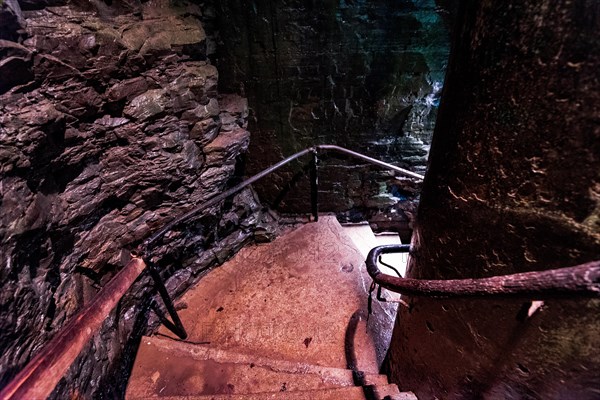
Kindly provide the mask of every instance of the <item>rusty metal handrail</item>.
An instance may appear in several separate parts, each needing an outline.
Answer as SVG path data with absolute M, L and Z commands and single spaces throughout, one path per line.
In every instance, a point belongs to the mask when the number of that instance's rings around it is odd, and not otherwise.
M 69 321 L 19 373 L 0 391 L 0 399 L 46 399 L 83 348 L 100 327 L 117 303 L 145 268 L 145 263 L 139 258 L 134 258 L 111 279 L 88 305 Z
M 318 201 L 317 195 L 318 187 L 318 179 L 316 168 L 318 160 L 317 155 L 320 150 L 337 152 L 351 156 L 392 171 L 418 179 L 423 180 L 424 176 L 348 149 L 335 145 L 331 145 L 325 144 L 307 148 L 294 154 L 262 171 L 232 188 L 222 193 L 211 198 L 202 204 L 192 209 L 169 223 L 152 235 L 146 239 L 138 249 L 139 254 L 146 254 L 152 246 L 157 243 L 160 238 L 173 228 L 187 221 L 197 215 L 201 212 L 219 203 L 225 199 L 239 192 L 243 189 L 262 178 L 277 170 L 290 162 L 308 154 L 312 154 L 313 158 L 311 165 L 311 195 L 312 209 L 315 219 L 317 219 Z
M 535 271 L 476 279 L 424 280 L 426 279 L 402 278 L 382 273 L 377 264 L 378 257 L 382 254 L 410 252 L 410 245 L 386 245 L 375 247 L 369 252 L 366 262 L 367 270 L 374 283 L 391 291 L 412 296 L 422 296 L 443 298 L 454 297 L 526 297 L 541 300 L 547 298 L 553 298 L 571 296 L 594 298 L 600 296 L 600 260 L 569 267 L 539 271 Z
M 96 332 L 118 302 L 147 266 L 161 296 L 173 321 L 172 329 L 179 337 L 185 337 L 185 331 L 157 271 L 150 261 L 151 247 L 169 231 L 179 225 L 189 220 L 201 212 L 217 204 L 292 161 L 308 154 L 312 154 L 310 177 L 311 181 L 311 210 L 316 220 L 318 216 L 318 191 L 317 154 L 319 150 L 334 151 L 350 155 L 381 167 L 419 179 L 424 177 L 412 172 L 335 145 L 318 145 L 298 152 L 246 180 L 221 194 L 215 196 L 170 222 L 146 239 L 132 254 L 132 260 L 111 279 L 98 293 L 92 301 L 66 323 L 43 348 L 0 392 L 0 400 L 17 399 L 40 399 L 48 397 L 59 381 L 89 340 Z
M 318 145 L 314 147 L 318 150 L 329 150 L 349 155 L 355 158 L 361 159 L 370 163 L 374 165 L 377 165 L 390 170 L 421 180 L 423 180 L 424 176 L 416 173 L 393 165 L 362 154 L 353 151 L 336 145 L 326 145 Z

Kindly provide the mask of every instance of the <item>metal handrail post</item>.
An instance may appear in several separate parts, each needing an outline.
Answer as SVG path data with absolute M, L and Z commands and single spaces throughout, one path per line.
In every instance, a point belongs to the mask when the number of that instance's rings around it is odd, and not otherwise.
M 147 268 L 155 284 L 156 288 L 159 293 L 168 312 L 173 322 L 173 324 L 167 327 L 181 339 L 185 340 L 188 336 L 183 324 L 179 317 L 171 298 L 166 288 L 158 270 L 155 265 L 155 264 L 150 261 L 146 261 Z
M 312 158 L 310 168 L 311 193 L 311 209 L 314 221 L 318 221 L 318 158 L 317 149 L 314 149 L 312 153 Z

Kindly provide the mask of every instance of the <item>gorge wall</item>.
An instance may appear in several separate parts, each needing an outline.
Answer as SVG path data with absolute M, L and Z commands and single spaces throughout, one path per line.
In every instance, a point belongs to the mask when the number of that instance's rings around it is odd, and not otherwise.
M 600 81 L 599 2 L 551 0 L 517 2 L 461 1 L 451 56 L 420 205 L 418 225 L 413 240 L 414 251 L 408 274 L 413 277 L 435 279 L 473 278 L 571 266 L 600 258 Z M 600 302 L 596 300 L 546 300 L 541 307 L 532 300 L 450 300 L 411 298 L 409 308 L 400 307 L 387 363 L 393 379 L 403 390 L 413 390 L 420 399 L 597 399 L 600 392 Z
M 259 0 L 251 2 L 227 0 L 215 2 L 220 42 L 214 59 L 223 78 L 220 83 L 226 91 L 243 93 L 248 97 L 252 115 L 249 125 L 253 136 L 246 162 L 249 172 L 257 172 L 293 153 L 315 144 L 337 144 L 418 172 L 424 172 L 449 50 L 448 23 L 445 19 L 451 6 L 430 0 L 376 1 L 351 1 Z M 419 189 L 413 180 L 396 178 L 354 160 L 328 158 L 320 176 L 320 196 L 323 211 L 379 209 L 393 206 L 413 212 Z M 300 164 L 257 186 L 261 198 L 283 210 L 304 213 L 310 210 L 307 185 L 300 180 L 296 189 L 288 189 L 288 184 L 301 169 Z
M 8 381 L 127 261 L 128 251 L 157 228 L 209 197 L 223 191 L 239 178 L 239 158 L 249 145 L 247 100 L 239 95 L 222 93 L 217 90 L 218 72 L 208 59 L 213 47 L 202 26 L 211 19 L 201 3 L 182 1 L 26 1 L 6 0 L 0 3 L 0 286 L 0 387 Z M 257 234 L 264 238 L 272 234 L 270 220 L 249 189 L 223 205 L 215 206 L 191 226 L 171 232 L 154 253 L 173 297 L 182 292 L 205 270 L 225 260 Z M 148 276 L 137 282 L 106 322 L 55 391 L 54 398 L 121 398 L 129 365 L 141 333 L 157 319 L 152 311 L 155 293 Z

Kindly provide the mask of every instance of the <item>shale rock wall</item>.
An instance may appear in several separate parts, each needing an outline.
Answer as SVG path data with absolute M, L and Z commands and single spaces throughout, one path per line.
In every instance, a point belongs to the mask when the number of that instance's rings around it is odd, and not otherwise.
M 219 35 L 221 42 L 215 57 L 220 72 L 225 78 L 220 82 L 225 89 L 247 94 L 252 112 L 250 127 L 253 137 L 247 160 L 249 171 L 258 171 L 290 154 L 315 144 L 330 143 L 350 148 L 418 172 L 424 173 L 449 49 L 446 5 L 437 5 L 434 0 L 418 1 L 333 1 L 313 2 L 297 0 L 274 1 L 262 0 L 253 2 L 251 7 L 244 1 L 227 0 L 215 2 L 215 10 L 219 20 Z M 411 209 L 420 189 L 409 179 L 397 179 L 354 160 L 331 158 L 322 163 L 320 195 L 323 209 L 333 211 L 383 209 L 400 202 L 399 212 Z M 307 212 L 309 201 L 307 187 L 299 181 L 297 189 L 289 189 L 288 184 L 303 167 L 299 165 L 280 174 L 277 180 L 257 186 L 261 197 L 286 211 Z
M 600 43 L 598 39 L 600 2 L 531 0 L 519 2 L 473 1 L 460 2 L 457 29 L 431 152 L 430 165 L 421 200 L 408 276 L 426 279 L 450 279 L 475 278 L 571 266 L 600 259 L 600 75 Z M 596 299 L 547 299 L 540 308 L 535 298 L 516 300 L 469 299 L 455 300 L 411 298 L 410 308 L 400 307 L 389 355 L 390 376 L 404 390 L 413 390 L 420 399 L 598 399 L 600 391 L 600 301 Z
M 247 101 L 242 97 L 217 92 L 218 70 L 207 60 L 213 47 L 203 28 L 208 18 L 198 2 L 138 1 L 109 2 L 48 0 L 43 2 L 9 0 L 0 5 L 0 251 L 1 256 L 0 283 L 0 385 L 7 382 L 43 346 L 74 313 L 81 309 L 127 260 L 129 250 L 157 228 L 214 194 L 220 193 L 238 178 L 239 156 L 247 150 L 249 142 Z M 252 238 L 257 228 L 268 236 L 271 228 L 252 192 L 247 190 L 222 206 L 213 207 L 200 220 L 183 229 L 169 233 L 155 253 L 173 296 L 184 290 L 206 269 L 223 261 Z M 114 398 L 122 393 L 124 378 L 139 336 L 154 313 L 147 313 L 155 294 L 147 277 L 140 280 L 112 314 L 53 395 L 58 399 L 70 396 Z

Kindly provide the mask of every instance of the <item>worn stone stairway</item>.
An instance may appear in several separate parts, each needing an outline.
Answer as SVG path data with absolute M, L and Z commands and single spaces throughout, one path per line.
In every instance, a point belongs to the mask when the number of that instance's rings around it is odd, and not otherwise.
M 347 399 L 416 399 L 412 393 L 401 393 L 396 385 L 389 384 L 386 376 L 379 374 L 379 367 L 386 350 L 393 321 L 393 313 L 382 308 L 377 310 L 367 325 L 365 321 L 367 292 L 370 280 L 365 270 L 364 257 L 334 217 L 325 215 L 317 222 L 301 226 L 269 244 L 248 247 L 239 252 L 233 259 L 208 274 L 179 301 L 180 316 L 190 336 L 184 341 L 178 340 L 163 326 L 155 336 L 143 338 L 135 362 L 126 395 L 127 399 L 301 399 L 312 400 Z

